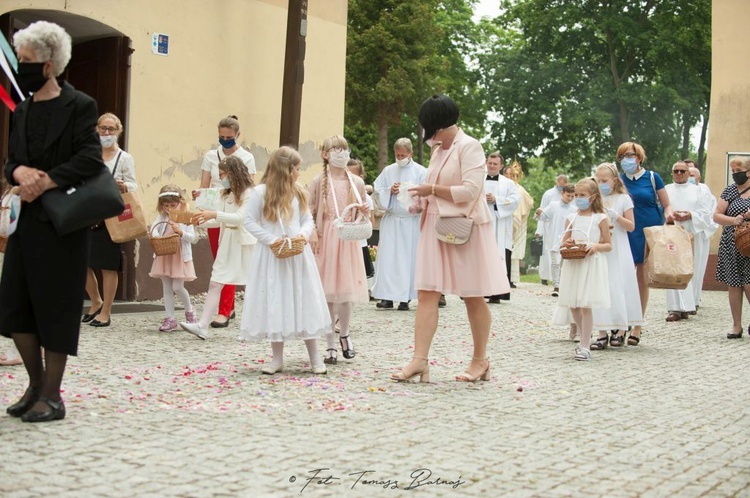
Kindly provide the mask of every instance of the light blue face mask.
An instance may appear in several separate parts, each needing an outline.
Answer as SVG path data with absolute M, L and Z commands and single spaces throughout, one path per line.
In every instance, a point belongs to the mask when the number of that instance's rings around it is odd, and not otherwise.
M 627 157 L 620 160 L 620 164 L 623 170 L 627 174 L 634 174 L 638 167 L 635 157 Z
M 585 210 L 589 209 L 590 205 L 590 201 L 588 197 L 584 197 L 586 198 L 575 198 L 574 200 L 576 207 L 580 210 Z
M 688 181 L 689 184 L 696 185 L 697 183 L 696 179 L 693 177 L 689 177 L 687 181 Z
M 610 195 L 612 191 L 612 187 L 607 183 L 602 183 L 600 184 L 599 185 L 599 189 L 602 195 L 606 196 Z
M 220 180 L 220 183 L 223 188 L 228 189 L 230 188 L 230 181 L 227 179 L 229 178 L 225 178 Z

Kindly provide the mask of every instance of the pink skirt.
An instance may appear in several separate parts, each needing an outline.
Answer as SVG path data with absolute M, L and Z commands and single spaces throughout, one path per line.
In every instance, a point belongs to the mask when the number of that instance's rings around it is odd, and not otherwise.
M 319 241 L 319 252 L 315 256 L 327 303 L 364 302 L 369 302 L 369 297 L 366 276 L 360 241 L 356 240 L 342 240 L 338 238 L 335 228 L 332 223 L 327 222 L 323 224 L 323 234 Z
M 197 278 L 192 260 L 186 262 L 182 260 L 181 249 L 176 254 L 155 257 L 152 266 L 149 276 L 155 278 L 168 277 L 174 279 L 180 279 L 186 281 L 191 281 Z
M 465 297 L 491 296 L 510 292 L 510 285 L 507 278 L 505 265 L 498 248 L 490 222 L 473 226 L 470 238 L 465 244 L 458 245 L 445 243 L 437 239 L 435 224 L 438 217 L 437 213 L 427 212 L 421 233 L 417 251 L 417 259 L 415 279 L 417 290 L 435 291 Z

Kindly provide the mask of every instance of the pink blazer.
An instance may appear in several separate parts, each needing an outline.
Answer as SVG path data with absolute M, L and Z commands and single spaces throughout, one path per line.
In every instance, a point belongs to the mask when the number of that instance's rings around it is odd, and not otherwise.
M 460 128 L 449 149 L 441 152 L 437 146 L 433 152 L 428 170 L 426 183 L 434 182 L 444 186 L 450 186 L 452 201 L 432 196 L 428 197 L 428 202 L 437 202 L 439 212 L 441 216 L 456 216 L 468 214 L 473 219 L 475 224 L 489 223 L 492 219 L 487 203 L 480 200 L 476 202 L 477 197 L 482 196 L 484 192 L 484 183 L 486 176 L 485 156 L 481 144 L 475 139 L 467 135 Z M 422 219 L 423 223 L 428 209 L 424 209 Z M 471 213 L 467 213 L 473 203 L 475 205 Z

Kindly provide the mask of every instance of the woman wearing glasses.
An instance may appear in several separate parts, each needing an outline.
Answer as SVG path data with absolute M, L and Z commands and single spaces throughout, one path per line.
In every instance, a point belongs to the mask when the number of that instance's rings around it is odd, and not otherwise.
M 118 272 L 121 266 L 121 244 L 112 241 L 103 221 L 92 226 L 86 285 L 86 291 L 91 302 L 88 312 L 81 318 L 83 322 L 95 327 L 108 327 L 111 323 L 111 310 L 118 284 Z M 135 191 L 137 187 L 135 174 L 133 157 L 118 146 L 118 139 L 122 131 L 122 124 L 118 117 L 111 113 L 105 113 L 98 118 L 97 131 L 102 148 L 102 159 L 112 174 L 122 192 Z M 101 270 L 103 295 L 100 294 L 98 281 L 94 270 Z
M 355 357 L 355 350 L 350 335 L 350 320 L 354 302 L 369 302 L 369 297 L 365 269 L 359 240 L 340 240 L 332 223 L 349 204 L 357 203 L 363 215 L 369 218 L 369 207 L 366 201 L 365 185 L 363 179 L 349 173 L 347 167 L 350 156 L 347 140 L 341 136 L 332 136 L 325 140 L 322 147 L 323 173 L 314 179 L 308 187 L 311 194 L 310 205 L 316 228 L 311 235 L 310 242 L 318 267 L 332 321 L 332 330 L 327 336 L 326 364 L 337 364 L 337 351 L 334 327 L 338 317 L 340 329 L 340 342 L 344 358 L 351 359 Z
M 645 239 L 644 228 L 664 224 L 665 218 L 671 221 L 673 215 L 669 199 L 663 181 L 657 173 L 644 169 L 642 166 L 646 159 L 645 151 L 642 146 L 634 142 L 625 142 L 617 148 L 617 159 L 623 171 L 621 179 L 633 201 L 634 208 L 635 228 L 632 232 L 628 232 L 628 237 L 635 265 L 642 311 L 645 318 L 649 295 L 644 262 L 645 248 Z M 634 326 L 627 340 L 628 345 L 634 346 L 640 344 L 641 326 Z

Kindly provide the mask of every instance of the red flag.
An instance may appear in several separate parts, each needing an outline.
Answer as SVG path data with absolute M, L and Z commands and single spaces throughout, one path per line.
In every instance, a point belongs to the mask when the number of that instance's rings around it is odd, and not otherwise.
M 9 95 L 3 86 L 0 86 L 0 98 L 3 102 L 10 110 L 12 113 L 15 109 L 16 105 L 12 98 Z

